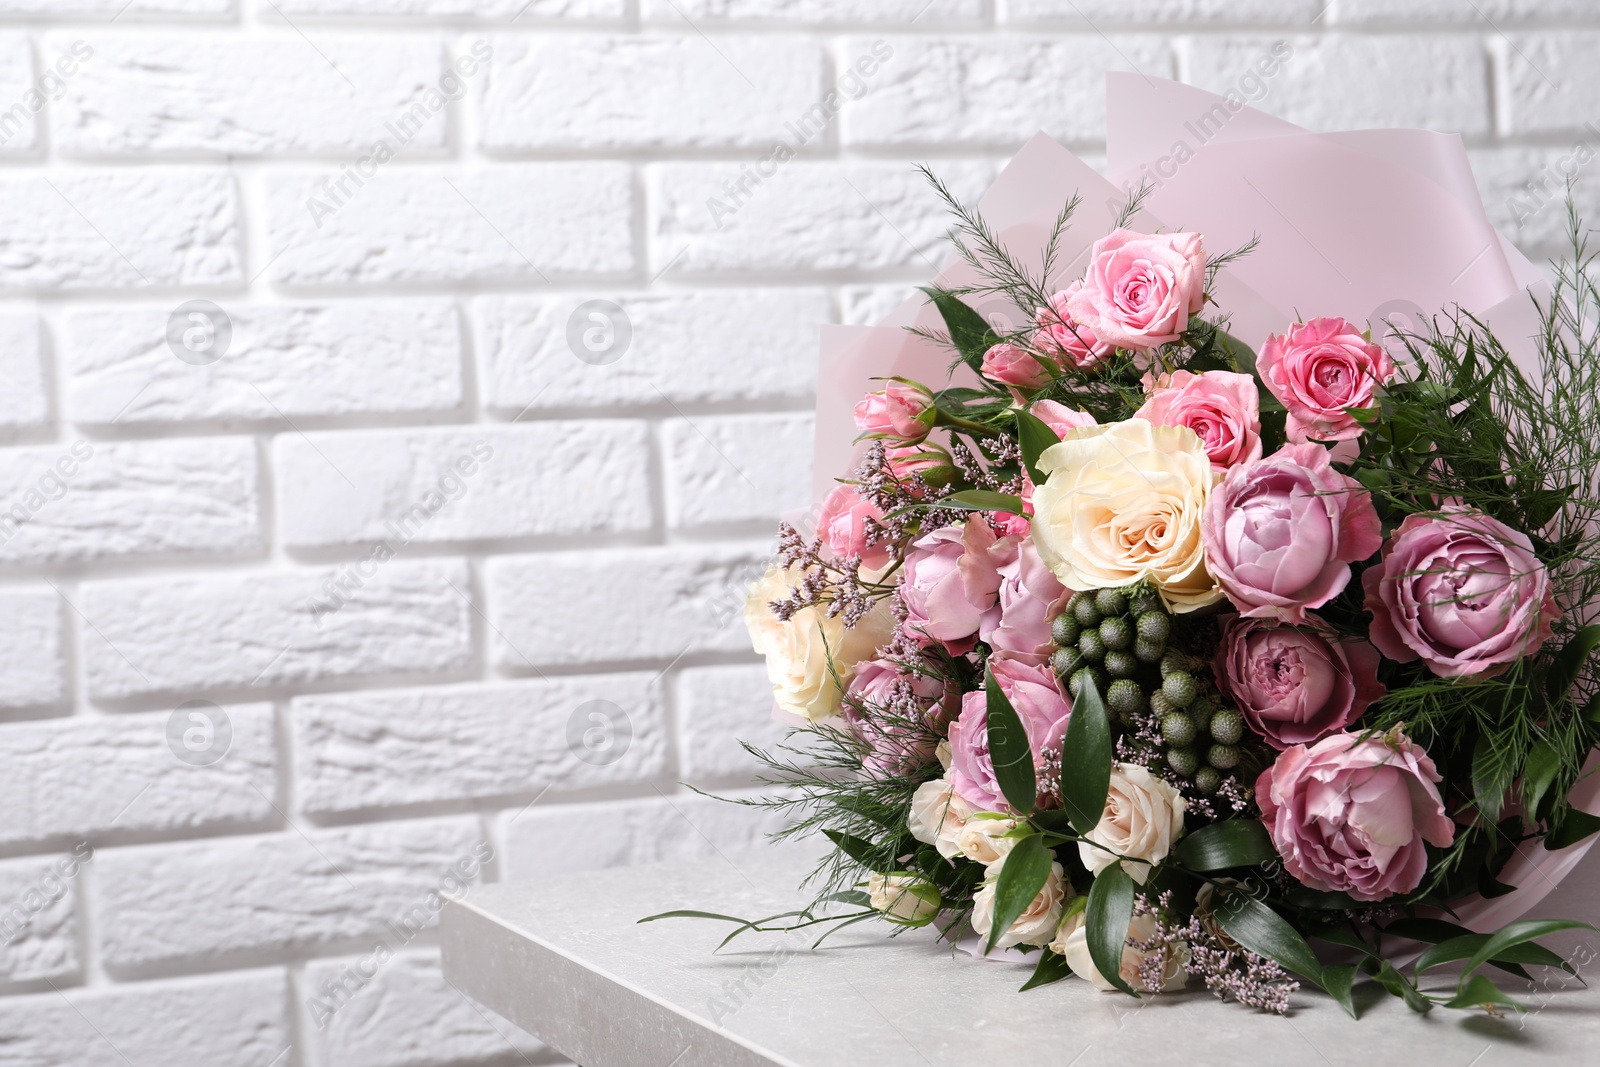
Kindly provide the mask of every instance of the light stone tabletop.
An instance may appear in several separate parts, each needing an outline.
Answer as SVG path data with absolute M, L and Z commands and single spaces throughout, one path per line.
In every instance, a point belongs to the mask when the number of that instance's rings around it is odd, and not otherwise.
M 1219 1002 L 1194 984 L 1187 993 L 1134 999 L 1099 992 L 1078 978 L 1018 994 L 1029 965 L 973 959 L 919 929 L 890 940 L 882 923 L 858 923 L 811 951 L 816 934 L 747 934 L 714 953 L 729 926 L 684 918 L 637 925 L 642 916 L 683 907 L 755 918 L 802 906 L 809 898 L 795 889 L 815 853 L 792 846 L 693 863 L 584 873 L 541 884 L 479 886 L 443 909 L 441 933 L 445 974 L 451 984 L 586 1067 L 944 1067 L 1209 1065 L 1479 1067 L 1516 1063 L 1600 1064 L 1600 989 L 1550 971 L 1533 988 L 1507 975 L 1501 985 L 1534 1009 L 1521 1018 L 1438 1010 L 1422 1017 L 1367 988 L 1362 1019 L 1353 1022 L 1322 994 L 1302 988 L 1287 1019 Z M 1600 867 L 1591 856 L 1537 913 L 1595 922 Z M 1600 934 L 1551 940 L 1584 974 L 1599 973 Z

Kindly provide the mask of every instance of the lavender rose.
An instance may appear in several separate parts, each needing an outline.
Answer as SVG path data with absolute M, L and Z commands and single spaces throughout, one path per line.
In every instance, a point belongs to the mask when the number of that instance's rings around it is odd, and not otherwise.
M 885 777 L 905 774 L 933 761 L 935 738 L 932 726 L 945 691 L 942 681 L 929 675 L 912 673 L 891 660 L 879 658 L 859 663 L 843 701 L 843 717 L 848 727 L 867 747 L 862 766 L 869 772 Z
M 1371 638 L 1381 653 L 1401 663 L 1420 659 L 1440 677 L 1495 676 L 1513 662 L 1536 651 L 1551 635 L 1551 623 L 1560 615 L 1546 567 L 1535 557 L 1529 537 L 1476 510 L 1457 506 L 1437 513 L 1409 515 L 1387 543 L 1381 563 L 1368 569 L 1363 576 L 1367 607 L 1374 615 Z
M 1070 594 L 1040 557 L 1031 540 L 1024 540 L 1019 545 L 1016 559 L 1000 568 L 1001 582 L 998 591 L 999 614 L 987 616 L 980 627 L 980 637 L 995 650 L 1035 657 L 1040 661 L 1052 650 L 1051 621 L 1063 610 Z
M 999 686 L 1019 716 L 1038 765 L 1041 753 L 1048 748 L 1059 749 L 1072 708 L 1047 665 L 1036 665 L 1009 653 L 999 652 L 990 656 L 988 664 Z M 986 694 L 981 690 L 963 694 L 961 716 L 950 726 L 951 766 L 948 774 L 955 792 L 977 810 L 1004 811 L 1009 809 L 996 778 L 988 743 Z
M 1017 543 L 1014 537 L 1000 537 L 979 514 L 972 514 L 964 525 L 940 528 L 914 542 L 906 557 L 900 591 L 907 612 L 906 629 L 920 639 L 943 643 L 954 655 L 970 652 L 985 621 L 999 616 L 998 593 L 1001 582 L 1000 568 L 1016 559 Z
M 1271 620 L 1233 616 L 1224 623 L 1215 662 L 1215 674 L 1220 688 L 1236 704 L 1251 729 L 1280 751 L 1296 744 L 1308 744 L 1347 727 L 1387 691 L 1377 678 L 1380 656 L 1372 646 L 1360 640 L 1341 640 L 1315 619 L 1299 628 Z
M 1328 451 L 1318 444 L 1290 444 L 1265 459 L 1231 468 L 1222 482 L 1213 489 L 1201 526 L 1207 565 L 1230 600 L 1248 617 L 1277 617 L 1292 622 L 1304 621 L 1306 609 L 1322 606 L 1342 591 L 1351 576 L 1350 564 L 1370 557 L 1382 545 L 1381 525 L 1367 490 L 1333 468 Z
M 1335 734 L 1311 746 L 1290 746 L 1257 780 L 1256 791 L 1264 822 L 1291 876 L 1315 890 L 1345 892 L 1359 901 L 1376 901 L 1417 888 L 1427 867 L 1425 842 L 1443 848 L 1453 841 L 1454 825 L 1446 815 L 1436 783 L 1441 780 L 1433 762 L 1424 751 L 1398 733 L 1362 740 L 1353 734 Z

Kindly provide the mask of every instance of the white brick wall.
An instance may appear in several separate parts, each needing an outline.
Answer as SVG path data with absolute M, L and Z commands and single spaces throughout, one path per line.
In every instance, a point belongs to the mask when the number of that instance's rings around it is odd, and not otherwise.
M 743 789 L 754 768 L 735 738 L 773 744 L 761 670 L 744 650 L 738 611 L 778 514 L 806 501 L 818 324 L 874 321 L 929 274 L 946 222 L 910 164 L 930 160 L 963 195 L 979 191 L 1021 141 L 1041 127 L 1097 159 L 1103 134 L 1102 72 L 1127 68 L 1226 89 L 1279 39 L 1292 47 L 1262 106 L 1315 128 L 1417 123 L 1464 132 L 1493 217 L 1531 253 L 1558 251 L 1562 214 L 1524 184 L 1558 188 L 1581 140 L 1600 150 L 1600 6 L 1585 0 L 351 0 L 0 0 L 0 875 L 0 1063 L 75 1067 L 132 1062 L 260 1067 L 460 1067 L 557 1062 L 558 1056 L 461 999 L 439 977 L 429 895 L 442 884 L 524 877 L 757 844 L 772 818 L 693 797 L 676 782 Z M 1600 183 L 1583 168 L 1575 192 L 1600 217 Z M 393 957 L 359 979 L 378 939 Z

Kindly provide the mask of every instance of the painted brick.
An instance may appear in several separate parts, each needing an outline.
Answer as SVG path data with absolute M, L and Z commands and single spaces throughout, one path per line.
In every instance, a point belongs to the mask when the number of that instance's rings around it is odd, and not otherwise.
M 880 23 L 891 26 L 911 25 L 920 28 L 943 24 L 971 25 L 981 22 L 985 12 L 982 0 L 641 0 L 642 16 L 648 22 L 682 25 L 685 19 L 715 23 L 756 22 L 774 24 L 847 24 Z
M 507 881 L 548 878 L 570 872 L 675 860 L 708 859 L 729 866 L 729 875 L 737 878 L 737 854 L 762 846 L 766 835 L 784 826 L 782 815 L 720 799 L 681 792 L 629 800 L 529 808 L 525 813 L 505 815 L 501 822 L 501 835 L 506 844 L 505 868 Z
M 275 0 L 276 6 L 288 15 L 365 16 L 384 18 L 514 21 L 521 27 L 542 21 L 561 22 L 580 19 L 601 20 L 621 20 L 626 14 L 628 0 Z
M 211 1064 L 269 1065 L 288 1050 L 292 1039 L 287 976 L 281 969 L 256 971 L 67 991 L 64 997 L 56 992 L 0 1000 L 0 1032 L 8 1036 L 4 1051 L 6 1067 L 126 1067 L 130 1064 L 176 1063 Z
M 1149 24 L 1154 27 L 1183 22 L 1249 24 L 1309 24 L 1327 4 L 1326 0 L 1005 0 L 1000 21 L 1004 24 L 1047 23 L 1069 29 L 1089 31 L 1104 24 L 1116 26 Z
M 0 991 L 48 982 L 70 984 L 77 980 L 80 969 L 76 912 L 79 884 L 75 876 L 92 851 L 86 849 L 64 855 L 0 861 Z
M 642 421 L 599 420 L 582 422 L 542 422 L 507 427 L 326 433 L 278 436 L 274 444 L 280 535 L 285 544 L 298 547 L 386 542 L 392 545 L 645 530 L 651 523 L 648 428 Z
M 651 779 L 666 772 L 667 725 L 658 676 L 648 673 L 570 677 L 298 698 L 291 707 L 301 808 L 316 815 L 430 803 L 533 795 Z
M 367 950 L 376 936 L 405 941 L 388 924 L 431 926 L 441 881 L 458 861 L 470 858 L 482 835 L 475 817 L 400 821 L 332 830 L 295 831 L 189 843 L 100 850 L 95 857 L 105 967 L 115 976 L 132 976 L 166 964 L 217 966 L 254 954 L 345 948 Z
M 315 1062 L 330 1067 L 457 1067 L 462 1064 L 518 1063 L 545 1050 L 545 1046 L 517 1027 L 474 1004 L 444 980 L 436 952 L 408 952 L 395 956 L 354 993 L 342 992 L 359 982 L 361 957 L 316 961 L 307 966 L 302 982 L 314 1025 L 307 1033 Z M 547 1063 L 547 1058 L 527 1062 Z
M 818 324 L 833 318 L 825 292 L 809 289 L 735 289 L 689 292 L 484 297 L 474 307 L 478 345 L 483 354 L 490 407 L 515 415 L 540 408 L 788 400 L 811 397 L 815 383 Z M 758 360 L 733 358 L 740 352 L 760 352 Z
M 824 55 L 820 42 L 771 36 L 758 37 L 682 35 L 659 36 L 554 34 L 540 37 L 494 37 L 494 66 L 478 84 L 482 146 L 491 150 L 643 147 L 766 148 L 785 134 L 784 122 L 797 118 L 821 98 Z
M 38 147 L 39 115 L 54 86 L 47 84 L 43 90 L 39 89 L 28 39 L 25 33 L 3 32 L 0 36 L 0 155 L 28 154 Z
M 680 671 L 678 682 L 679 735 L 681 740 L 681 770 L 686 781 L 700 782 L 752 776 L 761 766 L 739 743 L 744 740 L 768 751 L 781 742 L 791 727 L 774 720 L 772 691 L 764 664 L 690 667 Z
M 146 714 L 68 718 L 6 725 L 4 735 L 8 770 L 0 780 L 0 803 L 10 815 L 0 826 L 0 845 L 13 846 L 101 839 L 112 834 L 222 831 L 265 826 L 273 820 L 278 766 L 272 705 L 263 703 L 222 707 L 228 733 L 217 731 L 214 707 L 205 711 L 214 732 L 192 735 L 185 746 L 185 730 L 204 726 L 183 708 Z
M 57 705 L 65 698 L 67 668 L 63 620 L 64 608 L 56 591 L 46 588 L 23 587 L 0 590 L 0 617 L 7 621 L 0 631 L 0 710 Z
M 1012 152 L 1042 128 L 1061 141 L 1100 143 L 1105 137 L 1104 72 L 1134 69 L 1153 77 L 1171 77 L 1174 60 L 1167 45 L 1155 37 L 1106 37 L 1088 33 L 1074 36 L 978 39 L 953 37 L 873 39 L 851 38 L 842 43 L 840 69 L 873 70 L 874 59 L 882 61 L 873 73 L 864 77 L 865 92 L 844 104 L 842 117 L 843 141 L 847 146 L 904 147 L 949 143 L 991 145 Z
M 886 284 L 882 285 L 858 285 L 842 287 L 839 294 L 840 316 L 842 322 L 851 325 L 873 325 L 880 322 L 908 298 L 918 295 L 917 286 L 909 284 Z
M 380 139 L 395 139 L 386 124 L 393 123 L 408 130 L 407 152 L 442 149 L 447 132 L 442 97 L 435 108 L 426 91 L 438 92 L 444 57 L 438 43 L 419 38 L 318 34 L 313 46 L 293 28 L 285 27 L 281 34 L 240 36 L 236 31 L 115 34 L 67 32 L 49 37 L 43 51 L 47 59 L 91 51 L 50 111 L 52 141 L 61 152 L 76 155 L 148 155 L 174 152 L 222 155 L 291 154 L 311 152 L 364 152 Z
M 0 290 L 131 288 L 152 285 L 225 285 L 243 282 L 236 189 L 227 173 L 209 170 L 158 167 L 128 170 L 20 171 L 0 176 L 0 232 L 7 235 L 6 255 L 0 258 Z
M 666 660 L 700 651 L 745 652 L 749 643 L 741 621 L 747 587 L 764 572 L 769 553 L 764 545 L 721 545 L 618 549 L 497 557 L 488 561 L 485 572 L 493 623 L 492 659 L 500 667 L 522 670 L 548 665 Z
M 337 170 L 272 172 L 265 180 L 272 260 L 265 273 L 271 280 L 288 285 L 429 281 L 543 280 L 548 277 L 623 272 L 634 267 L 632 228 L 634 194 L 628 165 L 618 163 L 564 162 L 497 165 L 470 171 L 453 168 L 388 165 L 358 186 Z M 343 180 L 342 189 L 323 185 Z
M 0 314 L 0 432 L 41 427 L 49 423 L 51 414 L 42 330 L 38 318 L 30 314 Z
M 1497 148 L 1474 151 L 1470 155 L 1489 219 L 1498 229 L 1523 249 L 1570 256 L 1567 237 L 1566 184 L 1568 177 L 1575 178 L 1571 191 L 1582 219 L 1600 218 L 1600 173 L 1600 139 L 1590 142 L 1586 152 L 1579 143 L 1560 148 Z
M 200 366 L 179 358 L 167 339 L 169 323 L 181 305 L 93 307 L 70 311 L 63 320 L 63 359 L 69 415 L 77 422 L 126 425 L 231 419 L 258 420 L 365 414 L 402 414 L 454 410 L 461 404 L 462 337 L 458 314 L 452 303 L 437 298 L 274 305 L 220 305 L 230 331 L 227 347 L 215 361 Z
M 1569 20 L 1600 20 L 1600 10 L 1586 0 L 1474 0 L 1469 4 L 1458 3 L 1453 0 L 1338 0 L 1327 21 L 1336 24 L 1356 24 L 1415 23 L 1431 21 L 1473 25 L 1480 28 L 1487 23 L 1502 24 L 1543 18 Z
M 667 521 L 670 527 L 690 527 L 747 522 L 776 522 L 784 513 L 809 507 L 814 418 L 807 414 L 704 416 L 666 420 L 662 429 Z
M 252 553 L 262 548 L 256 445 L 242 438 L 190 438 L 114 443 L 85 441 L 0 451 L 0 484 L 11 488 L 0 502 L 0 564 L 52 563 L 137 555 Z
M 1593 149 L 1600 148 L 1600 109 L 1594 104 L 1600 93 L 1600 72 L 1593 61 L 1600 44 L 1600 32 L 1563 31 L 1533 34 L 1516 34 L 1506 39 L 1507 48 L 1503 57 L 1508 95 L 1510 132 L 1521 134 L 1574 134 L 1583 137 Z
M 650 197 L 651 269 L 669 274 L 729 271 L 812 271 L 910 269 L 933 272 L 943 255 L 948 220 L 934 192 L 908 162 L 794 161 L 766 164 L 771 176 L 763 176 L 754 163 L 657 163 L 646 168 Z M 930 163 L 958 197 L 972 199 L 990 183 L 997 168 L 987 161 L 949 160 Z
M 1401 126 L 1480 135 L 1491 131 L 1491 112 L 1486 52 L 1478 39 L 1466 36 L 1406 34 L 1389 36 L 1204 36 L 1189 42 L 1189 80 L 1202 88 L 1221 93 L 1239 86 L 1242 78 L 1253 77 L 1278 40 L 1286 41 L 1292 51 L 1266 80 L 1265 94 L 1251 94 L 1251 105 L 1314 130 Z
M 408 561 L 365 558 L 344 566 L 292 571 L 96 581 L 80 586 L 78 604 L 86 622 L 81 646 L 90 694 L 102 700 L 165 693 L 189 696 L 202 691 L 312 682 L 386 674 L 462 671 L 471 660 L 470 581 L 466 564 L 447 560 Z

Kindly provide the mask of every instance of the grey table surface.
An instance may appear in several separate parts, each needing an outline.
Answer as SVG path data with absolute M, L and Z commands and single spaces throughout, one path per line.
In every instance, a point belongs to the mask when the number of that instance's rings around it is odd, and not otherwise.
M 1474 1067 L 1533 1062 L 1600 1064 L 1600 990 L 1552 971 L 1531 989 L 1511 978 L 1508 986 L 1534 1010 L 1509 1018 L 1441 1010 L 1419 1017 L 1391 998 L 1367 997 L 1361 1020 L 1351 1020 L 1319 992 L 1301 990 L 1288 1017 L 1274 1017 L 1219 1002 L 1202 989 L 1134 1001 L 1071 979 L 1022 994 L 1016 990 L 1030 971 L 1026 964 L 973 959 L 919 930 L 889 940 L 880 922 L 859 923 L 812 951 L 813 938 L 792 934 L 751 934 L 714 953 L 727 926 L 694 919 L 637 924 L 640 917 L 669 909 L 690 908 L 755 917 L 803 905 L 807 898 L 796 889 L 813 853 L 793 846 L 684 864 L 588 872 L 542 883 L 479 886 L 441 913 L 444 974 L 454 986 L 586 1067 L 752 1067 L 756 1065 L 914 1067 L 1003 1064 L 1076 1065 L 1351 1065 L 1394 1064 Z M 1536 913 L 1600 922 L 1600 865 L 1592 855 Z M 1600 973 L 1600 935 L 1575 935 L 1553 942 L 1585 973 Z

